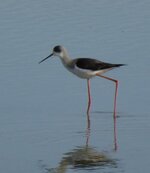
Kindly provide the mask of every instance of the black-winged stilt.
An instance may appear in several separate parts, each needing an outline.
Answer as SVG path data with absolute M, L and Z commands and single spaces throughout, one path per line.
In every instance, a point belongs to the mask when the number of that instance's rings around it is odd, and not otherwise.
M 81 58 L 71 59 L 68 54 L 67 50 L 62 46 L 58 45 L 53 48 L 53 52 L 48 56 L 39 62 L 40 63 L 52 56 L 58 56 L 61 60 L 63 65 L 71 72 L 77 76 L 84 79 L 87 79 L 88 97 L 88 101 L 87 114 L 89 114 L 89 112 L 91 104 L 90 84 L 90 78 L 97 76 L 107 79 L 114 82 L 115 83 L 115 87 L 114 106 L 114 118 L 116 115 L 116 104 L 118 88 L 118 80 L 104 76 L 102 74 L 117 67 L 123 66 L 125 64 L 113 64 L 100 61 L 95 59 L 87 58 Z

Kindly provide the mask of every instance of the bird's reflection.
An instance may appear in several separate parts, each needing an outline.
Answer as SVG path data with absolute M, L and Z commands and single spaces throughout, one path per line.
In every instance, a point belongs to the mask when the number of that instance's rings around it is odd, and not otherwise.
M 112 113 L 116 115 L 114 116 L 113 117 L 113 133 L 114 143 L 114 147 L 113 147 L 116 152 L 118 148 L 117 139 L 117 123 L 116 125 L 117 121 L 117 116 L 115 112 Z M 88 111 L 87 116 L 87 122 L 86 137 L 87 137 L 86 141 L 86 145 L 88 146 L 90 134 L 91 126 L 90 115 Z M 111 113 L 109 112 L 98 112 L 100 113 L 104 113 L 102 114 L 107 113 Z
M 117 126 L 116 122 L 117 120 L 117 116 L 114 116 L 113 120 L 114 124 L 113 126 L 114 132 L 113 136 L 114 134 L 114 149 L 116 152 L 118 148 L 117 139 Z
M 76 147 L 76 148 L 69 152 L 64 154 L 64 156 L 60 162 L 58 166 L 59 167 L 53 168 L 48 168 L 46 167 L 44 168 L 47 173 L 66 173 L 69 168 L 77 170 L 80 169 L 86 169 L 93 170 L 108 167 L 114 168 L 117 167 L 116 161 L 108 157 L 105 153 L 97 151 L 95 148 L 88 146 L 79 146 L 81 147 Z
M 59 163 L 58 167 L 54 168 L 49 168 L 46 165 L 42 166 L 42 162 L 40 163 L 42 167 L 48 173 L 66 173 L 69 168 L 76 169 L 91 169 L 89 170 L 99 169 L 107 167 L 116 168 L 117 166 L 117 164 L 115 160 L 111 158 L 104 152 L 97 151 L 95 148 L 89 145 L 90 131 L 91 126 L 90 121 L 90 116 L 91 115 L 87 114 L 87 120 L 86 137 L 86 141 L 84 146 L 80 146 L 75 148 L 69 152 L 65 153 L 60 162 Z M 117 140 L 116 131 L 116 127 L 114 127 L 114 141 L 115 149 L 117 149 Z M 114 120 L 114 126 L 116 126 L 116 120 Z
M 66 173 L 68 169 L 69 168 L 78 170 L 79 169 L 89 169 L 91 170 L 103 168 L 108 166 L 112 168 L 117 166 L 116 161 L 108 157 L 106 154 L 98 152 L 97 150 L 91 147 L 83 146 L 79 146 L 81 147 L 77 147 L 70 152 L 64 154 L 66 155 L 62 158 L 62 159 L 57 168 L 49 168 L 51 169 L 46 168 L 47 172 L 48 173 Z
M 87 121 L 86 134 L 86 146 L 88 146 L 89 142 L 90 132 L 91 124 L 90 119 L 90 115 L 88 111 L 87 114 Z

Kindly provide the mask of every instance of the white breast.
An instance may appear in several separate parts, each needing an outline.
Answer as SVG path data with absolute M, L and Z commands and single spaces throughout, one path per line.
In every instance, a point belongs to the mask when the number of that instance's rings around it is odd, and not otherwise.
M 65 68 L 67 68 L 67 70 L 68 70 L 77 76 L 84 79 L 88 79 L 93 77 L 97 75 L 95 74 L 100 74 L 104 73 L 109 70 L 111 69 L 107 69 L 94 71 L 87 69 L 83 69 L 76 66 L 77 65 L 72 66 L 68 66 L 68 64 L 63 61 L 65 60 L 62 60 L 62 62 Z
M 100 73 L 100 71 L 93 71 L 91 70 L 78 68 L 76 65 L 74 68 L 67 68 L 69 71 L 81 78 L 88 79 L 95 76 L 97 73 Z

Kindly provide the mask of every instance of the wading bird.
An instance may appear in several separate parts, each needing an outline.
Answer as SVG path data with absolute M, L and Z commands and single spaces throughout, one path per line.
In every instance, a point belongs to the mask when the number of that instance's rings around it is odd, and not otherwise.
M 117 67 L 123 66 L 125 64 L 113 64 L 100 61 L 95 59 L 87 58 L 81 58 L 71 59 L 68 54 L 67 50 L 62 46 L 59 45 L 54 47 L 52 53 L 48 56 L 39 62 L 40 63 L 53 56 L 56 56 L 60 58 L 65 68 L 77 76 L 84 79 L 87 79 L 88 97 L 88 101 L 87 114 L 89 114 L 90 109 L 91 105 L 91 101 L 90 86 L 90 79 L 93 77 L 98 76 L 114 82 L 115 83 L 115 87 L 114 106 L 114 118 L 116 115 L 116 104 L 118 88 L 118 80 L 104 76 L 102 74 Z

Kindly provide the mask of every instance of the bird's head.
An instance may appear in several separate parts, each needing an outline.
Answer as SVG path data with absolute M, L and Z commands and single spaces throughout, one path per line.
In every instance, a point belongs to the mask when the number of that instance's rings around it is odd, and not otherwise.
M 53 56 L 57 56 L 61 58 L 64 58 L 62 57 L 67 56 L 67 52 L 65 48 L 62 46 L 58 45 L 54 47 L 52 53 L 48 56 L 39 62 L 39 64 L 46 60 L 47 59 Z

